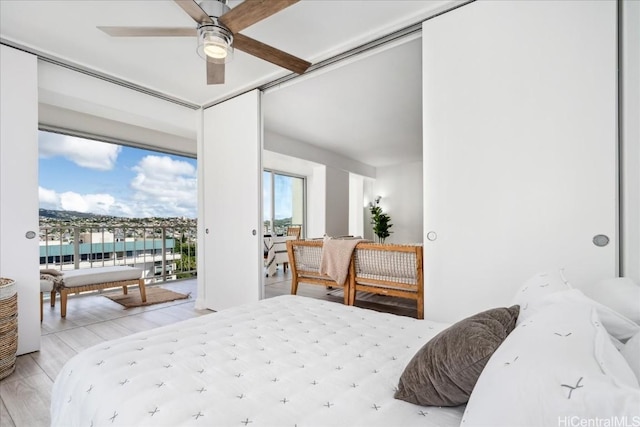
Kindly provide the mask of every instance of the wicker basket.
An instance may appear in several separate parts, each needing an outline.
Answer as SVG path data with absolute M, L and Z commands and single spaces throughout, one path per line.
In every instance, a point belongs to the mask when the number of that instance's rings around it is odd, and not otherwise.
M 16 286 L 14 280 L 0 277 L 0 380 L 11 374 L 15 369 L 15 365 L 18 340 L 18 327 L 17 294 Z

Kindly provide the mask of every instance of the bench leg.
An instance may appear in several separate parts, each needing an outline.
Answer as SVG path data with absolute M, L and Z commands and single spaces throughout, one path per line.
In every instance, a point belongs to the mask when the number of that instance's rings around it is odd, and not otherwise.
M 50 299 L 50 305 L 51 307 L 55 307 L 56 293 L 56 292 L 52 290 L 51 292 Z
M 124 285 L 126 286 L 122 286 L 123 290 L 123 294 L 126 295 L 128 294 L 128 286 Z
M 62 318 L 66 317 L 67 305 L 67 298 L 68 294 L 66 289 L 64 289 L 60 291 L 61 306 L 60 311 L 61 309 L 61 316 Z
M 142 302 L 146 302 L 146 291 L 145 286 L 144 279 L 139 279 L 139 285 L 138 283 L 141 298 Z

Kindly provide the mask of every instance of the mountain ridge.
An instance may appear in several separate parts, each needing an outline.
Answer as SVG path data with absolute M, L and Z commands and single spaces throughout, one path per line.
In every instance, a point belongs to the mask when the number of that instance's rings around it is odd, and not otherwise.
M 118 221 L 128 222 L 129 221 L 147 221 L 152 220 L 167 221 L 178 220 L 195 221 L 195 218 L 173 217 L 155 217 L 135 218 L 123 217 L 99 214 L 66 210 L 60 210 L 39 208 L 39 217 L 41 221 L 74 221 L 81 220 L 98 222 L 105 221 L 109 222 Z
M 47 209 L 39 208 L 39 216 L 42 218 L 48 218 L 61 220 L 68 219 L 82 218 L 87 219 L 93 218 L 94 219 L 114 219 L 119 217 L 90 213 L 74 211 L 60 210 Z

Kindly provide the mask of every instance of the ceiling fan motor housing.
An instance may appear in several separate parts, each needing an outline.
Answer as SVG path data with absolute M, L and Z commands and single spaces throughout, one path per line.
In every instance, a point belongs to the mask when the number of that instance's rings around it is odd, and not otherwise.
M 199 5 L 204 12 L 209 16 L 212 22 L 201 22 L 198 26 L 198 46 L 197 51 L 200 56 L 210 62 L 218 64 L 224 64 L 230 62 L 233 57 L 233 35 L 230 30 L 219 22 L 219 17 L 223 15 L 230 10 L 225 0 L 211 0 L 201 2 Z
M 199 3 L 200 8 L 215 22 L 217 23 L 217 18 L 219 18 L 230 10 L 230 8 L 227 4 L 227 0 L 206 0 Z

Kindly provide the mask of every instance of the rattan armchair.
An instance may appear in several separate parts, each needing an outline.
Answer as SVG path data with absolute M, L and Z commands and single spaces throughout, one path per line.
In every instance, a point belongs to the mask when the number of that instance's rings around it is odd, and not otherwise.
M 291 225 L 287 227 L 287 230 L 286 235 L 289 236 L 294 236 L 298 239 L 300 239 L 301 235 L 301 228 L 303 228 L 299 225 Z
M 349 304 L 354 306 L 358 291 L 367 292 L 377 294 L 411 299 L 416 301 L 418 319 L 424 319 L 424 290 L 423 267 L 423 247 L 419 245 L 408 245 L 382 244 L 362 242 L 357 245 L 352 258 L 349 291 Z
M 323 240 L 292 240 L 287 242 L 287 250 L 292 273 L 291 294 L 297 294 L 300 283 L 343 288 L 345 296 L 344 303 L 350 305 L 355 305 L 358 291 L 416 300 L 417 318 L 424 319 L 424 313 L 423 247 L 419 245 L 407 245 L 385 244 L 366 242 L 359 242 L 356 246 L 351 257 L 348 274 L 344 285 L 340 285 L 330 277 L 319 273 L 323 247 Z
M 342 288 L 344 291 L 344 304 L 349 304 L 349 295 L 348 288 L 350 281 L 349 275 L 344 284 L 339 284 L 328 275 L 319 273 L 323 244 L 323 240 L 293 240 L 287 241 L 287 249 L 291 271 L 292 278 L 291 287 L 291 294 L 297 294 L 299 283 L 303 283 L 328 287 Z M 351 263 L 349 268 L 351 269 Z

